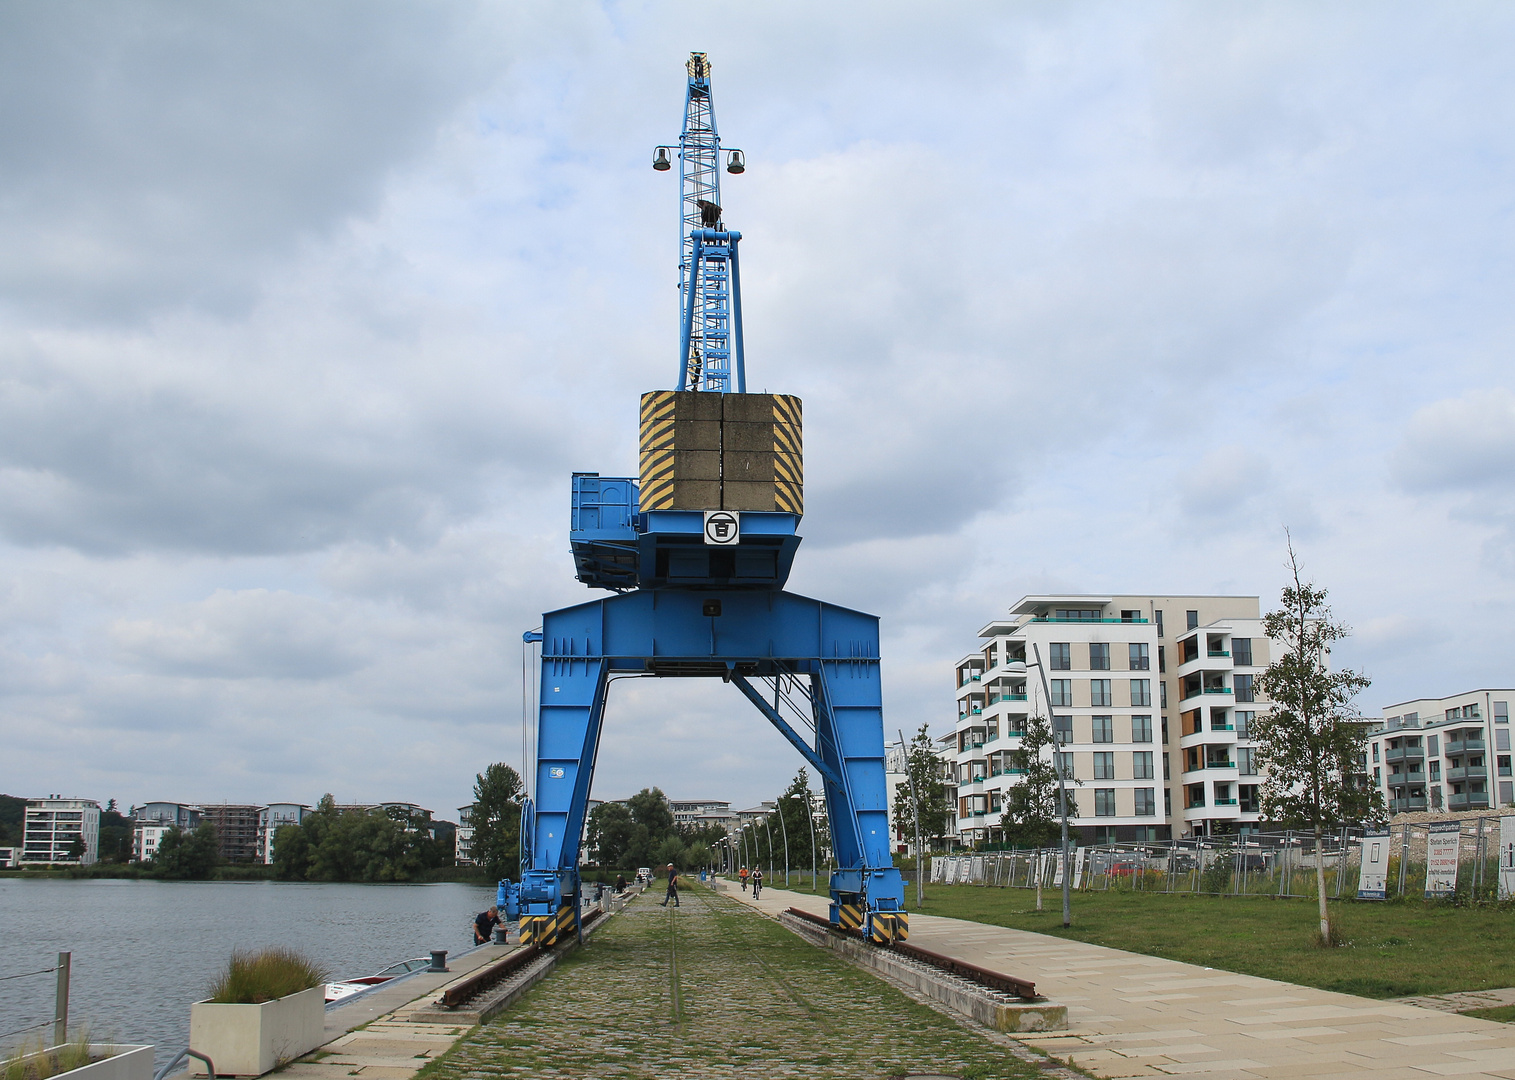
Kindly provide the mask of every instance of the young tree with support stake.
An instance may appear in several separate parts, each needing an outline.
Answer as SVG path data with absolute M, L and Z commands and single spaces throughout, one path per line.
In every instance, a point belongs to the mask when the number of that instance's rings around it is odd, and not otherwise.
M 1329 671 L 1328 664 L 1332 643 L 1350 636 L 1350 628 L 1332 619 L 1325 589 L 1301 580 L 1301 566 L 1290 540 L 1288 547 L 1291 583 L 1282 590 L 1280 608 L 1263 616 L 1264 632 L 1282 649 L 1256 683 L 1272 707 L 1256 716 L 1253 729 L 1261 778 L 1262 813 L 1265 819 L 1313 831 L 1319 911 L 1319 942 L 1324 948 L 1334 944 L 1326 896 L 1322 842 L 1324 833 L 1346 824 L 1355 824 L 1383 815 L 1382 797 L 1364 776 L 1367 732 L 1353 700 L 1371 681 L 1352 670 Z
M 906 748 L 907 782 L 897 786 L 894 803 L 894 822 L 912 837 L 917 814 L 922 838 L 942 836 L 947 832 L 949 822 L 955 811 L 947 796 L 947 787 L 942 770 L 942 759 L 936 754 L 934 741 L 930 735 L 928 725 L 923 724 Z
M 1039 848 L 1053 844 L 1060 838 L 1061 824 L 1057 767 L 1051 754 L 1057 752 L 1049 720 L 1038 712 L 1028 716 L 1019 749 L 1010 753 L 1011 767 L 1023 770 L 1019 782 L 1010 788 L 1002 819 L 1012 823 L 1003 829 L 1014 843 Z M 1036 910 L 1043 910 L 1042 877 L 1039 870 L 1036 879 Z M 1078 816 L 1076 801 L 1069 792 L 1066 801 L 1067 814 L 1070 819 Z M 1078 785 L 1082 782 L 1071 776 L 1066 778 L 1067 785 Z

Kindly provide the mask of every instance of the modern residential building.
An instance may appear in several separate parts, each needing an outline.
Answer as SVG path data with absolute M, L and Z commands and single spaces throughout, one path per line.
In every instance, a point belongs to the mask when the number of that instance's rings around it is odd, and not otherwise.
M 728 830 L 736 825 L 738 814 L 732 810 L 730 801 L 714 800 L 671 800 L 669 805 L 676 826 L 700 827 L 714 825 Z
M 965 843 L 998 840 L 1007 793 L 1018 781 L 1014 754 L 1029 715 L 1050 716 L 1054 733 L 1064 745 L 1061 762 L 1081 783 L 1072 789 L 1078 810 L 1076 828 L 1085 842 L 1141 841 L 1257 830 L 1259 817 L 1257 775 L 1249 730 L 1257 709 L 1255 679 L 1269 664 L 1270 644 L 1262 630 L 1258 597 L 1192 596 L 1096 596 L 1078 594 L 1022 597 L 1006 617 L 980 629 L 981 648 L 956 664 L 958 719 L 954 734 L 959 830 Z
M 24 829 L 22 850 L 18 865 L 47 865 L 54 864 L 91 865 L 98 861 L 100 806 L 95 800 L 62 797 L 53 795 L 46 798 L 28 800 L 24 813 Z
M 472 850 L 473 831 L 472 818 L 475 804 L 471 803 L 458 808 L 458 825 L 455 836 L 455 860 L 458 865 L 473 865 Z
M 1515 689 L 1481 689 L 1436 699 L 1417 699 L 1385 707 L 1382 727 L 1370 739 L 1368 764 L 1374 782 L 1382 791 L 1390 813 L 1426 811 L 1460 812 L 1508 806 L 1515 802 L 1515 777 L 1511 769 L 1510 703 L 1515 700 Z
M 130 815 L 132 821 L 158 824 L 167 827 L 176 827 L 182 830 L 190 830 L 198 826 L 201 820 L 201 808 L 196 805 L 173 802 L 149 802 L 133 808 Z
M 311 810 L 306 804 L 276 803 L 261 807 L 258 812 L 256 861 L 270 866 L 274 860 L 276 835 L 279 828 L 288 825 L 300 825 Z
M 13 847 L 0 847 L 0 868 L 10 868 L 16 866 L 16 849 Z
M 164 835 L 177 826 L 155 820 L 133 821 L 132 861 L 139 862 L 152 861 Z

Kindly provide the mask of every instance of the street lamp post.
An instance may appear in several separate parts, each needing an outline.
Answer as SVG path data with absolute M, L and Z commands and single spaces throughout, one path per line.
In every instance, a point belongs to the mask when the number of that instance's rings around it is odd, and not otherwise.
M 782 796 L 778 803 L 777 810 L 781 825 L 781 829 L 783 836 L 785 856 L 785 884 L 786 890 L 789 886 L 790 862 L 789 848 L 787 838 L 787 830 L 782 803 L 784 802 Z
M 923 909 L 923 892 L 922 867 L 923 853 L 919 814 L 920 804 L 917 792 L 909 750 L 904 738 L 902 729 L 899 729 L 900 741 L 906 774 L 910 785 L 911 798 L 914 809 L 914 824 L 915 834 L 917 911 Z
M 774 873 L 773 858 L 772 860 L 773 848 L 771 833 L 771 822 L 765 814 L 764 821 L 768 842 L 768 848 L 769 876 L 772 877 Z
M 1052 719 L 1052 700 L 1049 686 L 1037 643 L 1033 642 L 1032 647 L 1047 706 L 1049 725 L 1052 729 L 1054 746 L 1054 764 L 1058 780 L 1059 810 L 1061 821 L 1061 855 L 1063 918 L 1063 927 L 1068 928 L 1071 924 L 1069 854 L 1068 848 L 1069 832 L 1067 809 L 1065 776 L 1061 748 L 1063 741 Z
M 796 795 L 790 797 L 796 799 L 802 799 L 805 803 L 812 841 L 812 890 L 816 889 L 817 871 L 817 845 L 813 811 L 812 799 Z

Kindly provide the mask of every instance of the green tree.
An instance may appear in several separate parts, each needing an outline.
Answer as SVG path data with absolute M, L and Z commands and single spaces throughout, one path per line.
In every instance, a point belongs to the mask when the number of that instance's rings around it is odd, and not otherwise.
M 1288 541 L 1290 583 L 1282 590 L 1279 608 L 1264 615 L 1264 630 L 1280 651 L 1257 681 L 1257 688 L 1272 706 L 1256 715 L 1252 729 L 1261 777 L 1262 814 L 1266 820 L 1313 831 L 1318 898 L 1319 934 L 1322 947 L 1333 944 L 1324 877 L 1323 835 L 1326 830 L 1381 818 L 1384 806 L 1379 791 L 1366 782 L 1367 728 L 1353 700 L 1371 681 L 1348 668 L 1333 672 L 1328 668 L 1332 644 L 1351 635 L 1348 627 L 1333 620 L 1325 590 L 1302 580 L 1299 559 Z
M 1054 756 L 1056 746 L 1048 717 L 1037 713 L 1028 717 L 1019 748 L 1010 752 L 1010 768 L 1021 770 L 1019 780 L 1009 790 L 1001 820 L 1008 822 L 1004 829 L 1005 836 L 1016 844 L 1039 848 L 1061 842 L 1062 808 L 1059 797 L 1058 771 Z M 1070 820 L 1078 817 L 1078 806 L 1072 790 L 1066 791 L 1066 813 Z M 1042 879 L 1039 872 L 1037 878 L 1036 909 L 1043 910 Z M 1068 776 L 1063 779 L 1067 788 L 1080 784 L 1076 777 Z
M 520 776 L 509 764 L 493 763 L 476 776 L 471 822 L 474 831 L 471 848 L 472 858 L 494 879 L 518 876 L 520 865 L 520 819 L 524 788 Z
M 923 846 L 930 848 L 933 840 L 946 834 L 955 811 L 948 794 L 949 788 L 944 775 L 942 759 L 936 754 L 934 741 L 930 735 L 928 725 L 923 724 L 908 745 L 906 752 L 906 781 L 897 786 L 894 804 L 894 822 L 913 847 L 915 841 L 916 815 L 919 814 L 919 827 Z
M 98 854 L 101 862 L 124 863 L 131 859 L 133 824 L 129 818 L 119 813 L 116 808 L 116 800 L 110 799 L 101 816 L 98 847 Z
M 279 827 L 274 834 L 274 845 L 273 864 L 276 877 L 282 880 L 302 881 L 307 879 L 311 856 L 311 845 L 308 831 L 301 824 L 287 824 Z
M 629 806 L 624 802 L 604 802 L 595 807 L 590 813 L 587 825 L 587 833 L 591 856 L 601 867 L 621 869 L 632 865 L 627 856 L 632 845 L 636 826 L 632 819 Z
M 215 827 L 207 822 L 196 827 L 193 831 L 185 832 L 175 827 L 166 831 L 160 840 L 151 864 L 155 876 L 172 880 L 200 880 L 209 878 L 219 862 L 219 847 Z

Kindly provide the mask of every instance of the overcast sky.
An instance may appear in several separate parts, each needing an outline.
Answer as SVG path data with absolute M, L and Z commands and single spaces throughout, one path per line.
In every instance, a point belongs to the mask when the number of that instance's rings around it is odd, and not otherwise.
M 805 399 L 807 510 L 792 589 L 882 615 L 887 729 L 951 729 L 952 665 L 1021 594 L 1054 591 L 1260 594 L 1269 605 L 1283 583 L 1284 526 L 1355 635 L 1337 655 L 1374 679 L 1362 706 L 1513 682 L 1511 603 L 1515 596 L 1515 194 L 1515 9 L 1507 4 L 808 4 L 120 3 L 57 0 L 0 7 L 0 790 L 141 801 L 413 800 L 451 818 L 487 762 L 521 758 L 521 631 L 591 594 L 574 580 L 566 541 L 570 471 L 633 472 L 637 394 L 669 385 L 676 370 L 677 177 L 650 169 L 651 147 L 677 139 L 689 50 L 709 52 L 722 137 L 748 152 L 748 173 L 725 181 L 726 221 L 743 231 L 749 386 Z M 616 685 L 594 794 L 619 798 L 643 786 L 746 804 L 777 794 L 800 760 L 729 686 L 650 679 Z

